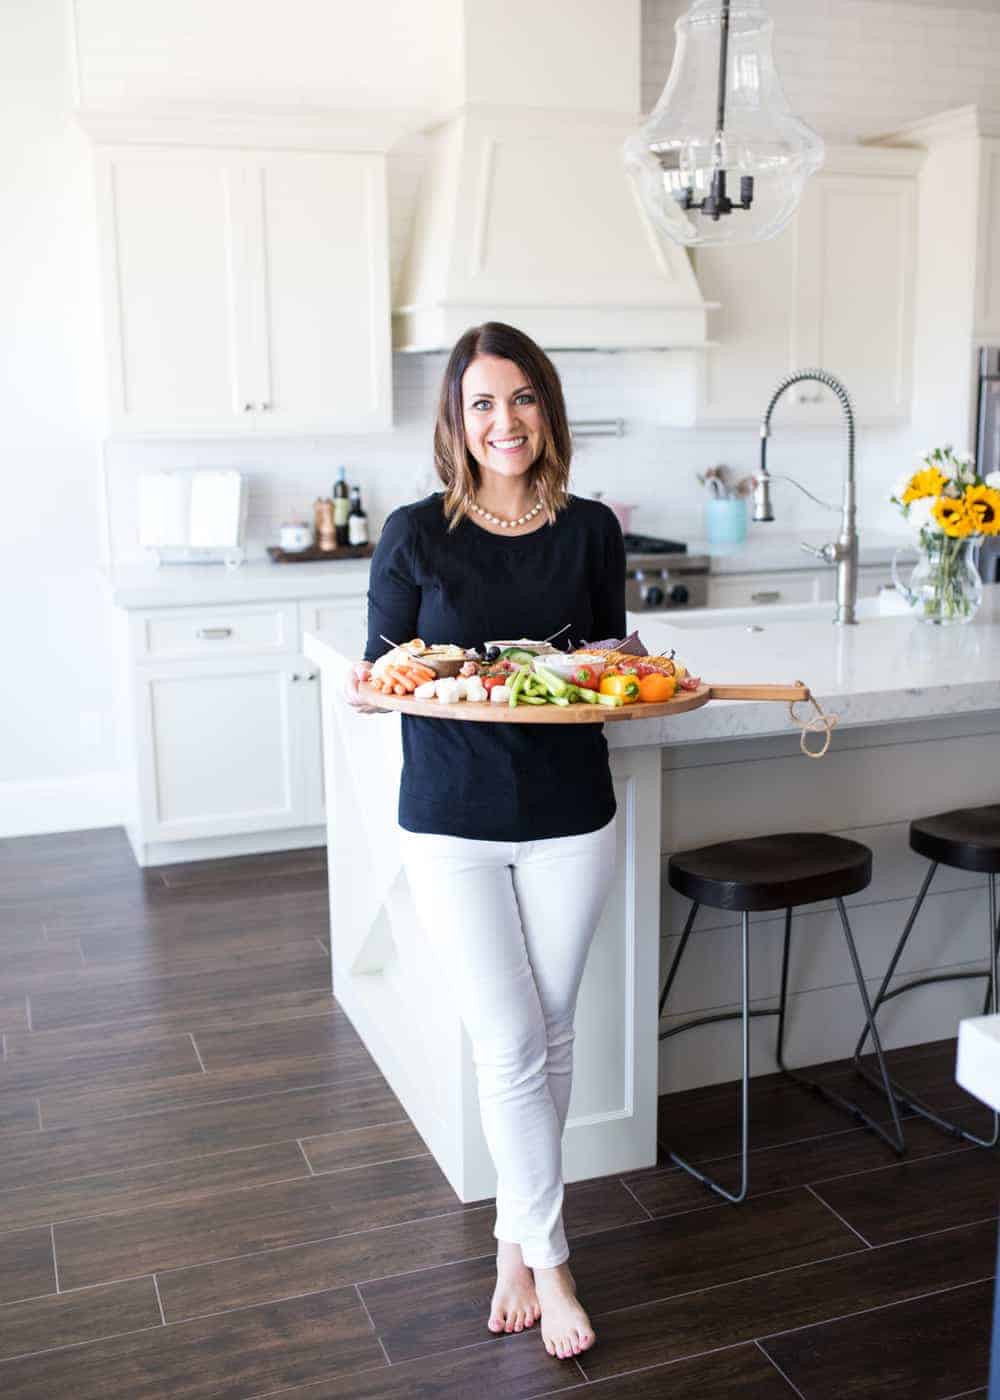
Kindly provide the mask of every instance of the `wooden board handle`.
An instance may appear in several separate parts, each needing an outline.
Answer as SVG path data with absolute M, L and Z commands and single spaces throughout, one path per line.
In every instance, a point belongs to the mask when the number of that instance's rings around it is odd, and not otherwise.
M 808 700 L 810 696 L 809 688 L 799 681 L 788 685 L 768 684 L 710 684 L 710 698 L 714 700 L 745 700 L 794 702 Z

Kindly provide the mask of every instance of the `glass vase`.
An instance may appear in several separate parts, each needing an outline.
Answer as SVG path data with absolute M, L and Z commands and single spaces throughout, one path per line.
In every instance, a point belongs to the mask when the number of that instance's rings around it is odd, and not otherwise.
M 980 537 L 959 539 L 941 535 L 924 535 L 918 550 L 918 560 L 907 583 L 900 578 L 897 567 L 898 550 L 892 564 L 893 583 L 909 604 L 912 615 L 922 621 L 941 626 L 968 623 L 974 618 L 982 602 L 983 586 L 978 567 Z

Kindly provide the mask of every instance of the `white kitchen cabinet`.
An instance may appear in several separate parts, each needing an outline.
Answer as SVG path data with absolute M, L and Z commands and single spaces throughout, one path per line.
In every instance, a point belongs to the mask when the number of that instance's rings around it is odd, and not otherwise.
M 714 608 L 757 607 L 828 601 L 834 601 L 836 594 L 836 568 L 832 566 L 822 569 L 809 568 L 733 574 L 709 575 L 707 606 Z M 891 582 L 891 571 L 888 565 L 866 565 L 858 569 L 858 597 L 875 597 L 882 586 Z
M 377 154 L 348 154 L 326 151 L 247 151 L 135 144 L 98 146 L 99 230 L 111 428 L 123 435 L 198 435 L 378 430 L 391 425 L 390 327 L 384 157 Z
M 134 694 L 139 751 L 139 786 L 144 840 L 164 842 L 304 825 L 303 738 L 295 657 L 281 658 L 244 658 L 196 663 L 153 663 L 138 670 Z
M 789 570 L 770 573 L 750 573 L 709 576 L 708 589 L 708 607 L 715 608 L 759 607 L 776 604 L 786 605 L 819 601 L 823 597 L 819 572 L 809 570 Z
M 364 646 L 365 596 L 359 593 L 294 600 L 131 608 L 119 616 L 116 631 L 118 713 L 123 763 L 132 795 L 127 830 L 138 860 L 144 865 L 290 847 L 319 841 L 325 813 L 319 671 L 302 654 L 303 633 L 318 630 L 336 637 L 353 654 L 360 655 Z
M 845 384 L 859 423 L 893 422 L 907 419 L 911 398 L 914 257 L 916 228 L 916 173 L 920 152 L 857 149 L 845 152 L 832 151 L 823 172 L 809 180 L 796 218 L 777 237 L 760 244 L 698 250 L 694 259 L 702 295 L 721 304 L 710 331 L 717 345 L 703 354 L 695 415 L 698 422 L 739 425 L 759 422 L 780 377 L 796 369 L 823 367 Z M 843 422 L 842 410 L 832 393 L 811 381 L 788 390 L 775 410 L 772 422 L 801 426 L 826 426 Z

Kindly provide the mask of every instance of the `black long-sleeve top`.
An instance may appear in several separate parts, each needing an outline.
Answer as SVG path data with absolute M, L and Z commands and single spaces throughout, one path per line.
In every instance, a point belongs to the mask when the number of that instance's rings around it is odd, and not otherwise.
M 563 647 L 625 634 L 625 560 L 623 536 L 615 515 L 602 503 L 573 496 L 554 522 L 526 535 L 506 536 L 490 533 L 466 517 L 449 533 L 443 510 L 443 493 L 436 493 L 394 511 L 387 519 L 372 560 L 368 596 L 368 636 L 365 658 L 372 662 L 390 648 L 380 635 L 401 643 L 420 636 L 426 643 L 481 647 L 487 640 L 522 637 L 544 639 L 569 624 L 553 644 Z M 399 801 L 399 824 L 407 830 L 511 842 L 585 833 L 607 824 L 616 810 L 602 725 L 482 724 L 445 719 L 402 716 L 403 764 Z

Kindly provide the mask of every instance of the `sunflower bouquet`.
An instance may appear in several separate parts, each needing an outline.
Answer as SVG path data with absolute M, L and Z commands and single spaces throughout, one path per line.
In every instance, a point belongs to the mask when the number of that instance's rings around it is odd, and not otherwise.
M 980 478 L 973 458 L 969 453 L 956 454 L 950 444 L 921 454 L 916 469 L 899 482 L 890 498 L 917 534 L 922 557 L 915 570 L 910 588 L 902 590 L 916 613 L 925 620 L 940 623 L 967 621 L 974 615 L 981 599 L 982 586 L 977 567 L 978 546 L 983 537 L 1000 535 L 1000 472 Z

